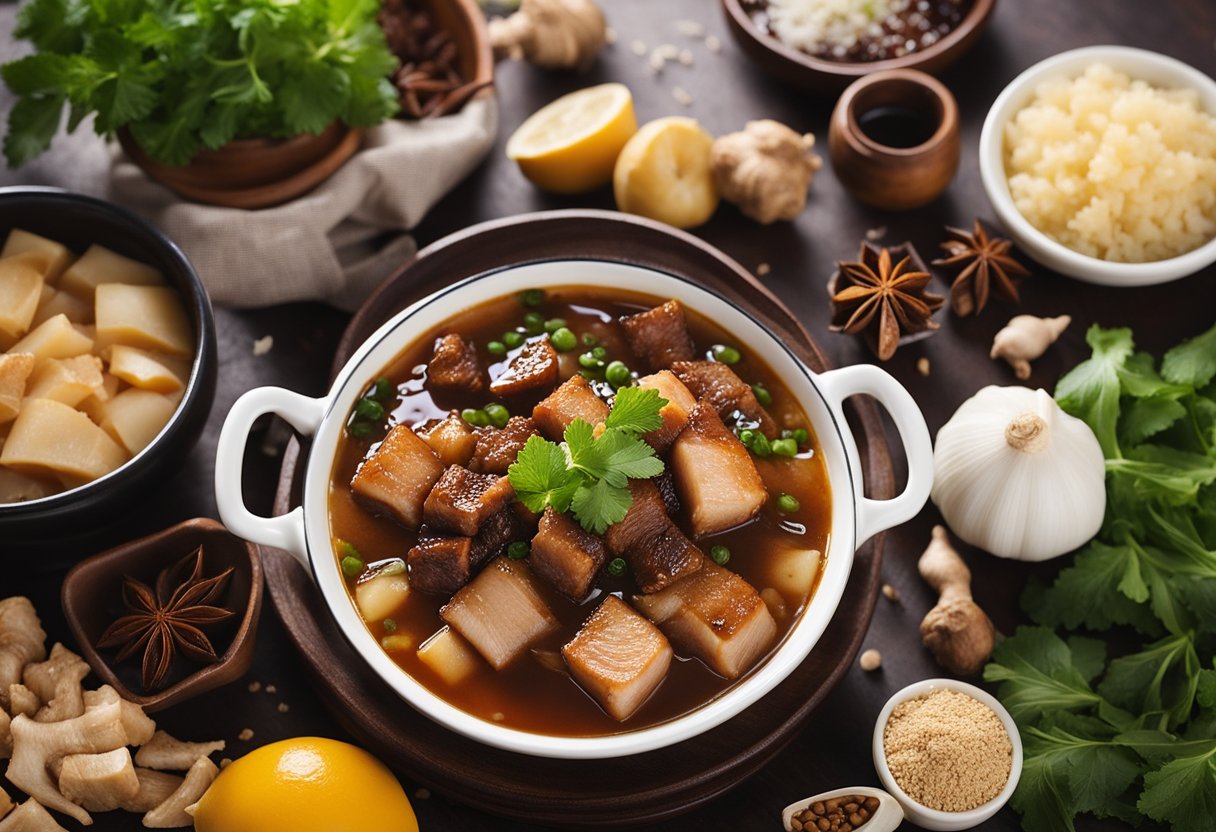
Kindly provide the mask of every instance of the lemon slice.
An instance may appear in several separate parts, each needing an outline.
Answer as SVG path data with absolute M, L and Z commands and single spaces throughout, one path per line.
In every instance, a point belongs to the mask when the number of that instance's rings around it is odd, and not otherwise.
M 666 117 L 648 123 L 629 140 L 618 156 L 614 174 L 614 193 L 618 209 L 664 222 L 679 228 L 691 228 L 705 223 L 718 207 L 719 197 L 712 174 L 711 153 L 713 138 L 694 119 L 685 117 Z
M 561 97 L 534 113 L 511 135 L 506 147 L 507 157 L 516 161 L 525 177 L 542 189 L 565 194 L 581 193 L 604 185 L 610 181 L 617 156 L 637 128 L 631 93 L 627 87 L 618 83 L 609 83 L 579 90 Z

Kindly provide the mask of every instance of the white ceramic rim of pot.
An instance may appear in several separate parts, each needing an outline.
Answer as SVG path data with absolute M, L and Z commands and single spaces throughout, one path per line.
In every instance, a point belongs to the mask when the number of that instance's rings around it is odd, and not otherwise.
M 221 433 L 216 468 L 217 500 L 222 518 L 232 531 L 246 538 L 294 552 L 310 570 L 341 633 L 361 657 L 395 692 L 422 713 L 460 734 L 499 748 L 539 756 L 586 759 L 624 756 L 661 748 L 695 736 L 735 716 L 778 684 L 805 659 L 830 621 L 843 594 L 858 542 L 913 517 L 926 502 L 932 480 L 932 451 L 923 417 L 908 393 L 892 377 L 870 364 L 814 374 L 771 332 L 728 301 L 689 279 L 644 267 L 604 261 L 565 259 L 518 264 L 470 277 L 425 298 L 394 316 L 360 346 L 337 376 L 326 398 L 310 399 L 275 388 L 254 389 L 235 404 Z M 529 289 L 583 287 L 612 287 L 661 299 L 674 297 L 723 326 L 745 348 L 756 350 L 775 373 L 782 376 L 815 427 L 833 488 L 832 530 L 816 595 L 782 642 L 759 667 L 725 693 L 693 711 L 651 727 L 592 737 L 554 736 L 505 727 L 455 707 L 412 678 L 385 653 L 363 623 L 347 591 L 331 547 L 327 493 L 338 442 L 347 413 L 374 378 L 421 335 L 474 305 Z M 240 454 L 249 425 L 262 412 L 277 412 L 305 434 L 316 430 L 307 462 L 301 507 L 279 518 L 257 518 L 245 509 L 239 483 Z M 844 399 L 859 392 L 873 395 L 889 410 L 904 442 L 911 473 L 905 491 L 890 500 L 864 499 L 859 457 L 841 409 Z
M 1009 713 L 997 699 L 977 686 L 949 678 L 932 678 L 908 685 L 891 696 L 877 718 L 872 739 L 872 753 L 874 765 L 885 790 L 898 800 L 909 821 L 922 828 L 939 832 L 957 832 L 977 826 L 994 815 L 1008 802 L 1018 784 L 1023 764 L 1023 748 L 1016 724 Z M 895 707 L 901 703 L 930 693 L 939 689 L 956 691 L 972 697 L 988 707 L 997 715 L 1009 736 L 1012 746 L 1011 768 L 1009 778 L 1002 790 L 991 800 L 973 809 L 959 812 L 950 812 L 933 809 L 917 802 L 898 785 L 887 764 L 884 748 L 884 728 Z
M 1180 60 L 1147 50 L 1117 45 L 1097 45 L 1063 52 L 1032 65 L 1007 85 L 991 106 L 981 132 L 978 155 L 982 183 L 1004 229 L 1029 256 L 1051 269 L 1086 282 L 1110 286 L 1142 286 L 1159 284 L 1191 275 L 1216 262 L 1216 237 L 1193 250 L 1165 260 L 1136 263 L 1106 261 L 1080 253 L 1051 238 L 1031 224 L 1015 205 L 1010 194 L 1003 159 L 1004 127 L 1014 115 L 1029 103 L 1038 84 L 1051 78 L 1076 77 L 1090 64 L 1102 62 L 1121 72 L 1159 87 L 1194 89 L 1199 96 L 1201 109 L 1216 117 L 1216 80 Z

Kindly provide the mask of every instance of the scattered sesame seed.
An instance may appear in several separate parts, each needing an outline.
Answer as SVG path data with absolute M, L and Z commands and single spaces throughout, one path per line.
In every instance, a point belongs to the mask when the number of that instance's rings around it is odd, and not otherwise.
M 239 741 L 246 742 L 252 739 L 254 735 L 253 729 L 246 728 L 239 732 L 238 737 L 237 737 Z
M 879 651 L 871 648 L 863 652 L 859 659 L 859 664 L 862 670 L 866 672 L 871 672 L 877 670 L 881 665 L 882 659 Z
M 675 29 L 681 35 L 689 37 L 700 37 L 704 35 L 705 31 L 704 26 L 699 22 L 685 19 L 675 21 Z
M 289 705 L 284 702 L 278 703 L 277 709 L 279 713 L 287 713 L 290 709 Z
M 274 341 L 273 336 L 268 335 L 255 340 L 253 344 L 253 354 L 256 356 L 261 356 L 271 351 Z
M 867 240 L 872 242 L 882 238 L 887 232 L 887 227 L 883 226 L 881 227 L 871 228 L 865 232 L 865 237 Z
M 648 51 L 646 44 L 640 40 L 636 39 L 631 42 L 631 51 L 636 55 L 640 57 L 646 55 Z
M 673 44 L 667 43 L 657 47 L 654 51 L 664 59 L 669 61 L 678 59 L 680 48 Z
M 891 584 L 884 584 L 882 587 L 882 593 L 887 600 L 895 603 L 899 602 L 899 595 L 896 589 Z
M 705 45 L 708 50 L 712 52 L 719 52 L 721 48 L 721 42 L 715 35 L 710 35 L 705 38 Z
M 917 370 L 922 376 L 929 377 L 931 369 L 930 360 L 926 357 L 922 357 L 917 360 L 916 367 Z
M 762 277 L 768 275 L 771 271 L 771 265 L 766 262 L 760 262 L 756 268 L 756 275 Z
M 691 66 L 694 61 L 693 53 L 687 49 L 679 51 L 678 59 L 681 64 L 685 66 Z
M 262 685 L 260 681 L 253 681 L 248 686 L 248 690 L 250 694 L 260 692 Z
M 277 688 L 274 684 L 270 684 L 265 686 L 265 692 L 272 695 L 277 693 Z
M 693 102 L 693 96 L 681 87 L 677 86 L 672 89 L 672 96 L 677 102 L 684 106 L 690 106 Z
M 665 64 L 665 59 L 656 48 L 656 50 L 651 52 L 648 61 L 650 69 L 655 73 L 661 72 Z
M 430 798 L 431 794 L 430 790 L 426 788 L 418 788 L 415 792 L 416 799 L 421 800 L 426 800 Z

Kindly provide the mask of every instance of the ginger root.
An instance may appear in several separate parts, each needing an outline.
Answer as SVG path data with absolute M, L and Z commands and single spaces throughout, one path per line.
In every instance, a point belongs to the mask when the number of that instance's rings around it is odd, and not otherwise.
M 606 23 L 602 12 L 592 0 L 522 0 L 519 10 L 509 17 L 492 19 L 487 27 L 495 58 L 522 59 L 544 69 L 570 69 L 587 70 L 606 44 Z
M 995 335 L 990 354 L 991 359 L 1003 358 L 1010 364 L 1019 380 L 1029 379 L 1031 369 L 1029 362 L 1040 357 L 1070 324 L 1071 318 L 1067 315 L 1050 318 L 1041 318 L 1030 315 L 1018 315 L 1013 318 Z
M 775 120 L 758 120 L 747 123 L 743 131 L 720 136 L 712 146 L 711 163 L 716 185 L 721 197 L 738 206 L 745 215 L 763 224 L 769 224 L 777 220 L 794 220 L 805 208 L 808 190 L 814 173 L 822 167 L 822 159 L 812 151 L 815 140 L 813 134 L 802 135 Z
M 932 530 L 932 540 L 918 561 L 918 572 L 940 595 L 938 603 L 923 619 L 920 629 L 923 643 L 934 656 L 939 665 L 951 673 L 962 676 L 977 675 L 995 648 L 995 629 L 990 619 L 973 600 L 970 587 L 971 573 L 959 554 L 951 545 L 944 527 L 938 524 Z

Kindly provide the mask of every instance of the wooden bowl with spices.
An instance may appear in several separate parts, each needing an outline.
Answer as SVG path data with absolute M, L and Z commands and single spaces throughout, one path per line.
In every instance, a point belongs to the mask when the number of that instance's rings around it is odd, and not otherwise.
M 83 560 L 67 574 L 62 587 L 61 600 L 64 614 L 82 655 L 101 679 L 126 699 L 153 713 L 243 677 L 252 662 L 263 593 L 262 565 L 257 547 L 232 535 L 223 525 L 209 518 L 195 518 Z
M 939 73 L 973 46 L 991 16 L 997 0 L 755 0 L 722 0 L 723 11 L 733 36 L 747 55 L 764 71 L 790 85 L 817 92 L 834 94 L 859 77 L 881 70 L 914 68 L 930 73 Z M 867 25 L 850 28 L 841 18 L 868 17 Z
M 459 111 L 466 102 L 493 85 L 494 59 L 483 13 L 475 0 L 385 0 L 378 19 L 386 34 L 389 46 L 402 64 L 390 79 L 401 93 L 401 118 L 416 119 L 435 117 Z

